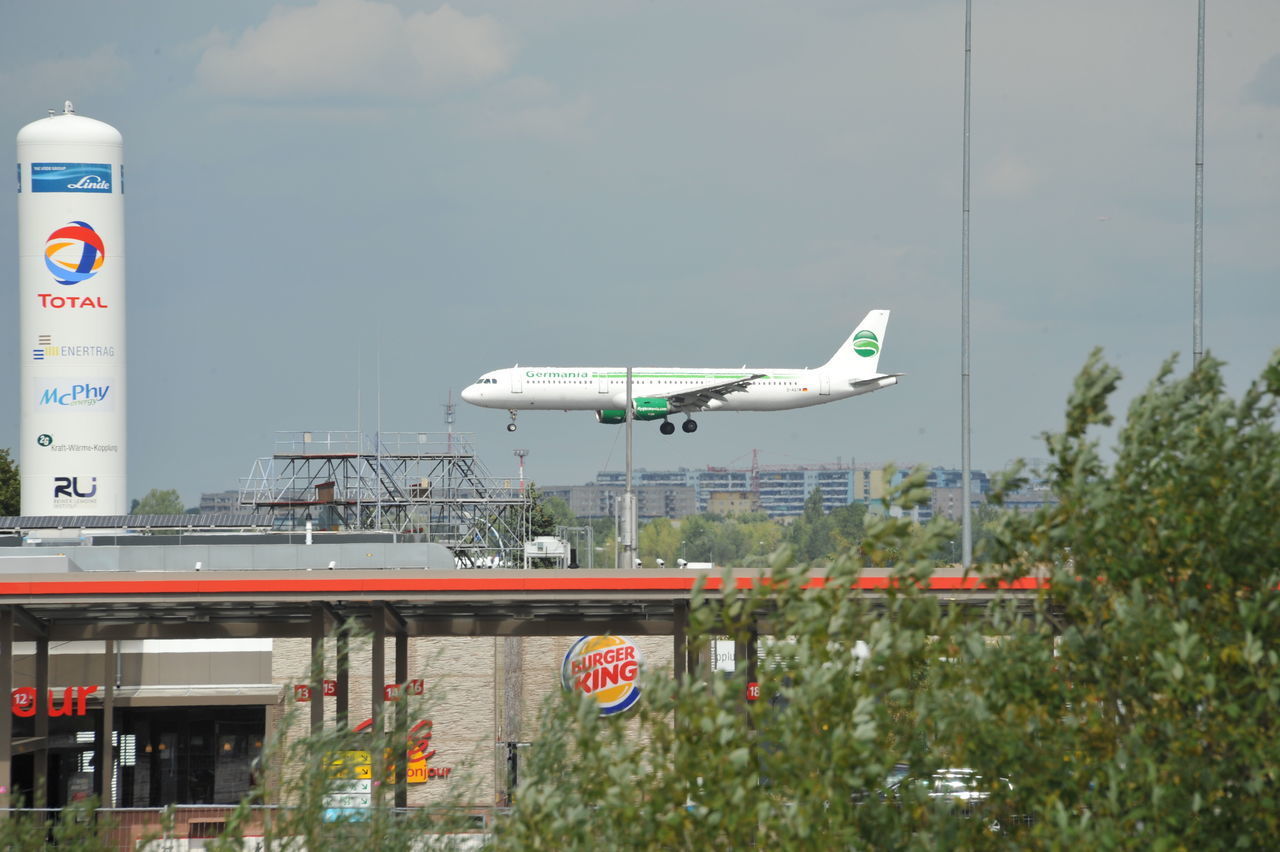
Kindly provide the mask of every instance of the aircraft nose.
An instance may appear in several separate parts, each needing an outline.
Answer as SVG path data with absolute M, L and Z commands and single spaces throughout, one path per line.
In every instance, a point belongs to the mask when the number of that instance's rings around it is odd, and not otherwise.
M 474 384 L 464 388 L 461 392 L 461 398 L 466 402 L 474 404 L 479 397 L 479 391 Z

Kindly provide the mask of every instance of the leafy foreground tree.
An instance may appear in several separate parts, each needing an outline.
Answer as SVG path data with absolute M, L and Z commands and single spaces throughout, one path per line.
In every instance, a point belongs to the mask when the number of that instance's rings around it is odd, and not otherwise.
M 1225 394 L 1220 363 L 1207 357 L 1187 378 L 1174 378 L 1170 362 L 1131 407 L 1111 465 L 1104 464 L 1090 430 L 1111 422 L 1106 403 L 1120 376 L 1094 353 L 1075 382 L 1063 432 L 1047 436 L 1050 483 L 1061 503 L 1029 517 L 1001 516 L 981 569 L 988 584 L 1040 581 L 1032 599 L 1001 592 L 987 607 L 952 606 L 919 588 L 933 571 L 931 555 L 956 532 L 944 523 L 913 531 L 905 520 L 869 522 L 861 550 L 833 561 L 822 588 L 804 588 L 807 570 L 778 560 L 768 589 L 728 592 L 723 602 L 696 595 L 692 615 L 694 641 L 725 630 L 741 639 L 766 616 L 773 640 L 760 664 L 761 701 L 744 702 L 745 676 L 673 679 L 652 671 L 631 720 L 599 719 L 588 702 L 566 695 L 548 709 L 509 818 L 500 824 L 495 845 L 505 849 L 809 848 L 1261 848 L 1280 838 L 1276 775 L 1280 768 L 1280 601 L 1275 553 L 1280 552 L 1280 435 L 1276 428 L 1280 354 L 1238 402 Z M 926 783 L 939 769 L 965 767 L 988 799 L 964 805 L 928 795 L 928 783 L 885 784 L 896 763 Z M 876 598 L 847 591 L 866 565 L 892 563 L 897 585 Z M 925 499 L 919 470 L 896 488 L 892 499 L 906 507 Z
M 262 763 L 267 767 L 254 791 L 232 813 L 220 838 L 208 842 L 206 848 L 223 852 L 263 848 L 273 850 L 414 850 L 455 849 L 460 838 L 476 829 L 467 810 L 459 804 L 475 794 L 464 774 L 459 776 L 448 801 L 429 807 L 394 809 L 394 778 L 403 768 L 408 745 L 430 734 L 430 727 L 414 729 L 415 721 L 428 715 L 423 702 L 404 696 L 410 707 L 402 714 L 397 705 L 388 704 L 386 728 L 383 733 L 334 729 L 292 737 L 286 732 L 298 722 L 297 712 L 286 718 Z M 244 839 L 245 835 L 262 836 L 261 847 Z M 279 805 L 256 812 L 257 806 L 265 802 Z
M 281 721 L 262 756 L 255 787 L 230 816 L 222 836 L 205 847 L 222 852 L 246 849 L 288 850 L 417 850 L 473 848 L 475 826 L 465 804 L 476 800 L 478 794 L 467 766 L 456 767 L 445 795 L 429 807 L 394 808 L 394 781 L 405 773 L 412 758 L 430 764 L 433 699 L 402 693 L 397 700 L 383 705 L 384 715 L 382 726 L 337 727 L 331 718 L 323 730 L 309 732 L 298 704 Z M 367 660 L 372 644 L 371 635 L 353 621 L 342 627 L 349 634 L 351 660 Z M 312 661 L 311 683 L 318 683 L 324 675 L 324 658 L 318 654 Z M 243 839 L 245 835 L 261 835 L 261 847 Z M 439 687 L 427 690 L 428 695 L 441 696 Z M 264 802 L 274 807 L 258 809 Z
M 394 780 L 414 750 L 429 761 L 430 721 L 432 701 L 406 694 L 399 701 L 386 704 L 384 730 L 336 728 L 331 719 L 323 731 L 308 733 L 304 716 L 305 705 L 296 705 L 284 716 L 262 756 L 254 788 L 229 815 L 222 835 L 204 841 L 201 848 L 223 852 L 264 849 L 273 852 L 305 852 L 309 850 L 413 850 L 419 852 L 480 848 L 480 839 L 468 804 L 480 797 L 471 774 L 462 766 L 451 777 L 447 795 L 429 807 L 394 809 Z M 20 801 L 9 819 L 0 819 L 0 850 L 18 852 L 54 847 L 75 852 L 106 852 L 119 848 L 113 834 L 119 820 L 113 812 L 96 812 L 97 799 L 75 803 L 55 813 L 22 810 Z M 143 835 L 136 848 L 150 852 L 184 848 L 185 836 L 175 832 L 172 811 L 163 817 L 161 828 Z M 368 653 L 369 635 L 350 623 L 352 656 Z
M 12 459 L 10 455 L 10 449 L 0 449 L 0 516 L 16 516 L 20 514 L 20 477 L 18 465 Z
M 58 812 L 22 811 L 23 803 L 19 801 L 12 804 L 16 810 L 6 819 L 0 820 L 0 850 L 22 852 L 53 847 L 81 852 L 112 852 L 115 847 L 104 839 L 114 826 L 114 820 L 95 817 L 96 799 L 88 799 L 69 805 Z

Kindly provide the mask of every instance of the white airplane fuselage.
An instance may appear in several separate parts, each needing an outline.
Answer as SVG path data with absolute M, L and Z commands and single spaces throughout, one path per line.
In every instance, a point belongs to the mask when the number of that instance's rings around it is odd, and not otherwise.
M 679 414 L 686 417 L 682 427 L 687 433 L 697 430 L 692 415 L 704 411 L 776 411 L 814 406 L 865 394 L 896 384 L 899 375 L 877 372 L 889 315 L 889 310 L 872 310 L 823 366 L 816 368 L 722 368 L 632 367 L 630 399 L 627 393 L 626 367 L 509 367 L 488 372 L 462 391 L 462 400 L 480 407 L 509 410 L 512 419 L 508 429 L 514 432 L 516 413 L 521 410 L 594 410 L 600 423 L 625 423 L 628 407 L 636 420 L 661 420 L 664 435 L 675 430 L 668 418 Z
M 812 406 L 848 398 L 897 383 L 895 377 L 887 376 L 891 381 L 873 388 L 856 389 L 843 377 L 834 377 L 820 369 L 772 368 L 743 368 L 733 369 L 632 367 L 632 398 L 665 397 L 682 390 L 716 383 L 747 379 L 752 375 L 765 374 L 744 390 L 721 399 L 710 399 L 700 410 L 715 411 L 773 411 Z M 481 379 L 493 379 L 492 383 L 476 383 L 463 390 L 463 400 L 481 407 L 499 409 L 590 410 L 623 409 L 626 402 L 626 367 L 512 367 L 486 373 Z

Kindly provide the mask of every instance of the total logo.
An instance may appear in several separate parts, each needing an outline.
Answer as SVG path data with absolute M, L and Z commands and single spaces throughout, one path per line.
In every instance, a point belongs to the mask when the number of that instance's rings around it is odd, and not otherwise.
M 640 696 L 639 679 L 642 661 L 638 647 L 624 636 L 582 636 L 569 649 L 562 664 L 562 684 L 566 690 L 579 692 L 589 696 L 598 704 L 601 717 L 622 713 L 634 705 Z
M 110 389 L 110 384 L 96 385 L 84 382 L 67 385 L 60 385 L 42 388 L 38 402 L 38 406 L 78 407 L 91 408 L 106 403 Z
M 41 293 L 36 295 L 40 303 L 41 307 L 55 309 L 105 309 L 109 307 L 102 297 L 66 296 L 45 293 Z
M 870 357 L 876 354 L 880 351 L 880 344 L 877 336 L 873 331 L 867 330 L 862 330 L 855 333 L 852 339 L 852 345 L 855 353 L 862 357 Z
M 54 478 L 53 497 L 88 499 L 96 496 L 98 490 L 96 481 L 96 477 L 89 477 L 87 486 L 83 483 L 84 477 L 70 477 L 60 476 Z
M 86 222 L 75 220 L 56 230 L 47 238 L 45 250 L 46 266 L 57 282 L 63 285 L 74 285 L 88 280 L 98 273 L 105 261 L 105 248 L 102 240 L 93 227 Z

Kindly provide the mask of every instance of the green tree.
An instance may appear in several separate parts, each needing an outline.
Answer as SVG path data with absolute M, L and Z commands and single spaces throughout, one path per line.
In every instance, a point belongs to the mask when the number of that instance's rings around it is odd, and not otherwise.
M 17 516 L 21 512 L 19 467 L 11 458 L 9 449 L 0 449 L 0 516 Z
M 718 556 L 723 563 L 721 554 L 716 553 L 718 516 L 710 514 L 693 515 L 682 519 L 680 528 L 682 539 L 679 557 L 692 562 L 714 562 Z
M 832 555 L 856 548 L 865 536 L 866 528 L 865 521 L 868 509 L 867 504 L 855 502 L 832 510 L 829 514 L 833 544 Z
M 1041 607 L 1040 635 L 1056 633 L 1056 643 L 1017 642 L 1023 657 L 1018 684 L 998 671 L 1003 652 L 974 648 L 974 681 L 988 680 L 968 697 L 996 723 L 1035 728 L 1036 735 L 1014 750 L 982 730 L 967 742 L 967 752 L 991 762 L 1021 759 L 1025 789 L 1041 797 L 1037 807 L 1063 844 L 1124 845 L 1129 837 L 1156 848 L 1262 847 L 1280 835 L 1280 814 L 1275 807 L 1280 758 L 1277 742 L 1280 694 L 1280 574 L 1275 557 L 1280 541 L 1280 510 L 1274 498 L 1280 467 L 1277 398 L 1280 394 L 1280 353 L 1237 402 L 1226 393 L 1219 362 L 1208 356 L 1184 378 L 1175 378 L 1171 360 L 1130 407 L 1111 465 L 1105 464 L 1090 431 L 1113 421 L 1105 402 L 1121 376 L 1094 353 L 1076 383 L 1063 432 L 1048 437 L 1053 488 L 1061 503 L 1030 518 L 1005 515 L 992 549 L 1010 580 L 1046 571 L 1054 596 Z
M 713 562 L 724 565 L 742 565 L 751 557 L 763 557 L 777 550 L 783 538 L 782 527 L 762 513 L 751 513 L 738 516 L 724 517 L 711 513 L 686 517 L 674 523 L 665 519 L 656 519 L 640 531 L 642 557 L 659 556 L 671 563 L 680 558 L 693 562 Z M 647 538 L 644 530 L 650 526 L 654 526 Z
M 568 504 L 562 499 L 554 496 L 546 495 L 539 491 L 534 483 L 528 483 L 525 493 L 530 502 L 530 536 L 554 536 L 557 526 L 571 526 L 577 524 L 577 519 L 569 508 Z
M 643 525 L 638 532 L 638 544 L 639 558 L 648 566 L 655 566 L 655 560 L 661 558 L 671 567 L 675 567 L 679 555 L 682 538 L 680 528 L 668 518 L 656 518 Z
M 184 513 L 183 503 L 177 490 L 162 490 L 153 488 L 133 506 L 131 514 L 166 515 L 176 515 Z
M 815 487 L 806 499 L 802 513 L 792 524 L 788 532 L 788 540 L 795 549 L 796 557 L 804 561 L 826 558 L 833 552 L 835 544 L 833 536 L 833 521 L 824 511 L 822 491 Z
M 525 496 L 530 500 L 529 519 L 529 538 L 544 536 L 555 536 L 558 528 L 562 526 L 577 526 L 577 520 L 563 499 L 544 494 L 538 490 L 535 484 L 529 483 L 525 490 Z M 531 564 L 537 568 L 555 567 L 555 560 L 547 558 L 534 558 Z
M 1225 394 L 1219 362 L 1207 357 L 1182 379 L 1167 364 L 1131 406 L 1110 465 L 1103 463 L 1093 432 L 1111 422 L 1106 403 L 1120 376 L 1094 353 L 1075 382 L 1062 432 L 1048 435 L 1049 484 L 1060 503 L 1031 515 L 996 515 L 980 574 L 994 596 L 985 608 L 952 605 L 925 590 L 954 526 L 883 517 L 867 522 L 859 553 L 846 552 L 826 566 L 827 584 L 806 589 L 809 566 L 775 559 L 769 584 L 742 591 L 726 583 L 723 600 L 695 592 L 690 631 L 696 646 L 723 632 L 742 640 L 766 616 L 773 632 L 758 674 L 763 700 L 745 703 L 745 665 L 729 677 L 648 675 L 629 724 L 598 716 L 591 703 L 567 694 L 548 712 L 525 767 L 512 816 L 499 824 L 496 845 L 512 849 L 594 849 L 606 824 L 616 848 L 1269 848 L 1280 833 L 1280 571 L 1274 558 L 1280 546 L 1279 352 L 1238 401 Z M 887 791 L 886 778 L 896 763 L 921 780 L 943 767 L 970 767 L 987 799 L 969 804 L 975 819 L 913 782 Z M 907 509 L 925 500 L 923 471 L 914 471 L 893 488 L 892 501 Z M 864 559 L 897 580 L 871 597 L 849 591 L 863 572 Z M 1031 596 L 1000 591 L 997 581 L 1014 584 L 1045 580 Z

